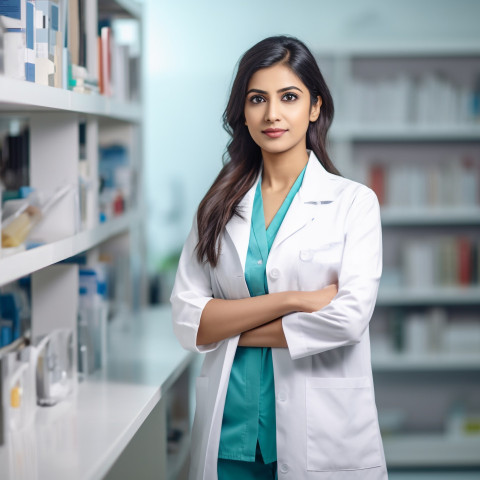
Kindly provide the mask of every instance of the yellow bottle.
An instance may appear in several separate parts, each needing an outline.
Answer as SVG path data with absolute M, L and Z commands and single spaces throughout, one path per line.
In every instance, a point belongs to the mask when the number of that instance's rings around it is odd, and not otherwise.
M 10 401 L 11 407 L 14 408 L 19 408 L 21 403 L 22 390 L 19 384 L 17 383 L 11 390 Z
M 22 244 L 26 239 L 32 228 L 37 224 L 41 217 L 41 211 L 36 207 L 30 205 L 27 209 L 9 223 L 9 224 L 2 228 L 2 248 L 7 248 L 16 247 Z

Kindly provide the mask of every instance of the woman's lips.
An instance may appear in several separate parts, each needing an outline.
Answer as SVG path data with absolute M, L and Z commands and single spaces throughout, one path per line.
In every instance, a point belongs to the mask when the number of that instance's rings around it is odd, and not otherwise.
M 272 138 L 277 138 L 283 135 L 287 130 L 281 129 L 266 129 L 261 132 Z

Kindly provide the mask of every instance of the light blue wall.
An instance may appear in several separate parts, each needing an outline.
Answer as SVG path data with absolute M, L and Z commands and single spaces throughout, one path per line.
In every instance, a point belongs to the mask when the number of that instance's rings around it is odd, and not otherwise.
M 144 84 L 145 98 L 145 160 L 151 269 L 160 256 L 173 250 L 183 243 L 197 205 L 221 167 L 221 157 L 227 141 L 221 121 L 235 64 L 245 50 L 265 36 L 282 33 L 298 36 L 314 50 L 324 45 L 374 39 L 380 42 L 411 40 L 428 41 L 446 41 L 450 39 L 480 39 L 480 0 L 405 0 L 401 1 L 377 0 L 301 0 L 296 2 L 281 0 L 273 2 L 246 0 L 233 2 L 216 0 L 205 2 L 182 0 L 168 1 L 146 0 Z

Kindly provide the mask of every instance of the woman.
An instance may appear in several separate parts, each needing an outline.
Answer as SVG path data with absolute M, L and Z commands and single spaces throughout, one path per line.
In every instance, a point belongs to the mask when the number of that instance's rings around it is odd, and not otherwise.
M 171 299 L 175 332 L 183 347 L 206 355 L 196 387 L 196 411 L 192 433 L 190 479 L 339 479 L 386 480 L 387 474 L 373 391 L 368 325 L 374 308 L 382 267 L 382 240 L 378 200 L 371 188 L 339 176 L 325 149 L 326 134 L 333 118 L 333 100 L 312 54 L 302 42 L 289 36 L 266 38 L 247 51 L 241 59 L 224 116 L 224 126 L 231 135 L 226 164 L 200 204 L 194 224 L 184 246 Z

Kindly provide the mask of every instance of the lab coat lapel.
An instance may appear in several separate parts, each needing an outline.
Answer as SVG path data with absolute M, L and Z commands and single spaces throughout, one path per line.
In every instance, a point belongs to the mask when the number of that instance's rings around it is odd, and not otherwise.
M 247 253 L 250 235 L 252 211 L 255 192 L 260 176 L 260 174 L 254 184 L 239 203 L 238 209 L 243 218 L 235 215 L 226 225 L 226 230 L 231 240 L 234 245 L 240 261 L 242 270 L 244 272 Z
M 317 217 L 322 214 L 322 209 L 317 207 L 322 205 L 326 205 L 332 202 L 336 199 L 335 180 L 335 175 L 329 173 L 321 164 L 311 150 L 302 185 L 294 198 L 290 207 L 282 223 L 272 246 L 272 250 L 281 243 Z

